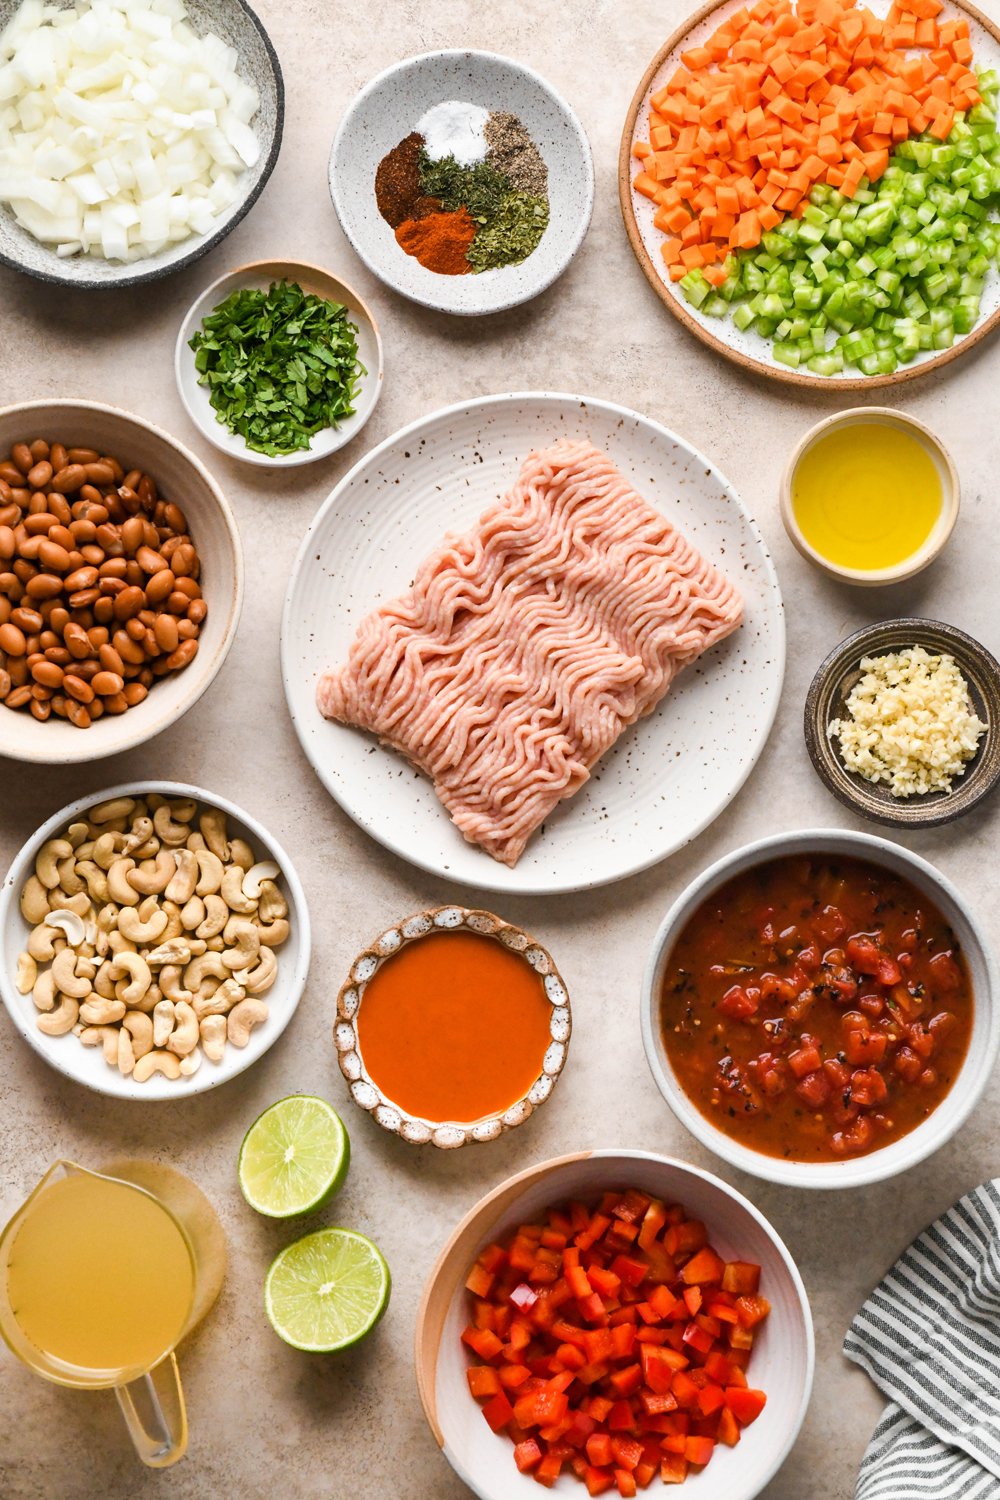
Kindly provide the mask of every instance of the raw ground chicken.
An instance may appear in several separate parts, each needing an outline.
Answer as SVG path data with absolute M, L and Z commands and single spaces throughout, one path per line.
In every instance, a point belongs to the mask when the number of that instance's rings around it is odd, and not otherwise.
M 946 140 L 957 113 L 979 103 L 967 19 L 939 20 L 942 0 L 896 0 L 884 21 L 851 0 L 760 0 L 730 15 L 705 43 L 681 54 L 681 65 L 651 100 L 649 140 L 637 143 L 633 153 L 643 162 L 634 189 L 657 204 L 654 224 L 668 236 L 661 249 L 672 281 L 699 267 L 714 286 L 726 280 L 725 260 L 734 249 L 751 249 L 788 214 L 801 214 L 814 184 L 823 181 L 851 198 L 862 183 L 881 178 L 894 145 L 924 131 Z
M 376 734 L 432 778 L 435 791 L 465 838 L 511 866 L 552 809 L 586 783 L 592 767 L 628 726 L 654 709 L 680 670 L 739 626 L 743 604 L 734 586 L 627 483 L 608 456 L 588 443 L 563 440 L 528 457 L 511 492 L 488 508 L 470 531 L 450 537 L 420 565 L 412 589 L 369 615 L 358 630 L 346 665 L 324 674 L 318 686 L 317 704 L 325 716 Z

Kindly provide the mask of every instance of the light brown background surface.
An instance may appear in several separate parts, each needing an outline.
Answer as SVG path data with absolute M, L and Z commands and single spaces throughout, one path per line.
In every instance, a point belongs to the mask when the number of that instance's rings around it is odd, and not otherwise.
M 0 274 L 0 401 L 77 395 L 116 402 L 167 426 L 204 458 L 231 498 L 244 538 L 249 586 L 239 638 L 215 686 L 179 726 L 137 752 L 75 770 L 0 763 L 0 866 L 43 819 L 73 797 L 139 775 L 192 781 L 234 798 L 267 824 L 295 858 L 310 901 L 316 939 L 312 977 L 291 1027 L 259 1066 L 218 1092 L 163 1106 L 127 1105 L 87 1094 L 41 1063 L 0 1016 L 0 1200 L 17 1201 L 61 1153 L 92 1164 L 125 1152 L 174 1161 L 212 1195 L 230 1240 L 231 1270 L 218 1309 L 180 1353 L 192 1427 L 189 1457 L 165 1476 L 143 1471 L 133 1457 L 112 1399 L 49 1387 L 0 1355 L 0 1493 L 12 1500 L 123 1500 L 123 1496 L 267 1500 L 276 1494 L 328 1500 L 460 1500 L 469 1494 L 446 1466 L 424 1424 L 411 1375 L 411 1335 L 420 1286 L 447 1231 L 488 1186 L 537 1159 L 586 1146 L 631 1145 L 682 1155 L 737 1183 L 770 1217 L 800 1263 L 814 1309 L 819 1360 L 813 1404 L 799 1443 L 766 1500 L 847 1499 L 881 1400 L 838 1351 L 856 1305 L 912 1236 L 962 1192 L 999 1170 L 1000 1091 L 995 1083 L 957 1140 L 899 1181 L 847 1194 L 800 1194 L 736 1176 L 688 1137 L 663 1105 L 644 1063 L 636 1014 L 640 973 L 664 909 L 698 869 L 734 846 L 783 827 L 858 826 L 816 781 L 804 751 L 800 716 L 807 683 L 825 651 L 864 621 L 912 610 L 955 622 L 1000 652 L 995 511 L 998 341 L 943 373 L 904 387 L 898 403 L 938 429 L 957 459 L 964 493 L 962 515 L 946 557 L 912 586 L 872 594 L 827 583 L 791 549 L 777 517 L 777 485 L 785 457 L 806 427 L 848 400 L 787 392 L 716 360 L 665 313 L 631 257 L 619 215 L 614 177 L 620 128 L 636 79 L 685 10 L 684 0 L 527 0 L 523 2 L 262 0 L 259 7 L 283 63 L 287 94 L 285 140 L 274 176 L 249 218 L 208 258 L 164 283 L 121 294 L 62 293 L 6 271 Z M 337 989 L 359 944 L 411 909 L 472 894 L 419 873 L 370 842 L 327 797 L 298 750 L 280 687 L 277 634 L 285 582 L 300 536 L 321 500 L 366 447 L 438 405 L 496 391 L 550 387 L 616 399 L 667 423 L 717 461 L 757 516 L 778 565 L 789 618 L 789 667 L 777 725 L 764 757 L 734 806 L 688 850 L 636 879 L 580 896 L 502 901 L 502 915 L 533 928 L 554 953 L 572 991 L 576 1023 L 568 1067 L 551 1103 L 527 1126 L 495 1144 L 451 1155 L 409 1149 L 351 1106 L 328 1039 Z M 593 227 L 570 271 L 535 303 L 490 321 L 447 320 L 402 301 L 373 281 L 340 235 L 326 188 L 326 159 L 337 123 L 352 94 L 377 71 L 408 54 L 455 44 L 495 49 L 537 66 L 579 111 L 594 148 L 598 191 Z M 207 282 L 247 259 L 297 254 L 347 277 L 371 303 L 385 337 L 386 381 L 381 406 L 361 437 L 331 461 L 275 477 L 224 460 L 187 422 L 173 387 L 173 342 L 182 313 Z M 320 1092 L 344 1110 L 355 1152 L 346 1191 L 315 1221 L 353 1225 L 378 1240 L 394 1271 L 393 1304 L 375 1337 L 344 1360 L 313 1358 L 284 1347 L 265 1322 L 260 1284 L 272 1256 L 294 1233 L 254 1216 L 235 1186 L 235 1157 L 246 1126 L 267 1103 L 294 1090 Z M 903 839 L 956 880 L 1000 937 L 1000 881 L 995 853 L 1000 799 L 957 826 Z M 66 1266 L 81 1284 L 113 1269 Z

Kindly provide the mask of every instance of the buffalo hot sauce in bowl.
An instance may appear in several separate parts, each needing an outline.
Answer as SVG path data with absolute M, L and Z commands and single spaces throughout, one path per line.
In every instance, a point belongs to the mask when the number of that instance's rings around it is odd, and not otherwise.
M 734 1164 L 775 1181 L 833 1187 L 875 1180 L 924 1157 L 958 1128 L 985 1084 L 999 1040 L 992 1002 L 993 966 L 978 929 L 962 900 L 937 871 L 907 851 L 874 836 L 832 832 L 769 839 L 729 856 L 696 881 L 664 921 L 647 976 L 643 1023 L 647 1054 L 661 1092 L 692 1131 Z
M 341 1067 L 355 1101 L 383 1126 L 415 1144 L 430 1143 L 447 1148 L 493 1139 L 522 1122 L 547 1098 L 563 1066 L 571 1028 L 568 994 L 549 954 L 523 931 L 486 912 L 450 906 L 416 914 L 383 933 L 356 961 L 340 994 L 335 1039 Z

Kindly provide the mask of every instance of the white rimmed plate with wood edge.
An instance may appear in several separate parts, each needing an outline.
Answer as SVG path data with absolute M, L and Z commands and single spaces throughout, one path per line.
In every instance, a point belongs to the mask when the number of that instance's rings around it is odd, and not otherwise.
M 0 996 L 16 1032 L 52 1069 L 98 1093 L 140 1102 L 176 1100 L 220 1086 L 252 1066 L 279 1039 L 295 1012 L 307 979 L 311 948 L 309 913 L 303 888 L 288 854 L 263 825 L 236 804 L 215 793 L 190 784 L 146 780 L 119 785 L 77 799 L 50 817 L 23 845 L 0 884 Z M 101 1047 L 84 1047 L 75 1035 L 48 1036 L 37 1029 L 38 1013 L 30 993 L 20 994 L 15 982 L 18 955 L 24 950 L 33 927 L 20 910 L 20 896 L 42 846 L 101 804 L 120 797 L 139 798 L 154 793 L 169 799 L 195 799 L 202 808 L 220 810 L 227 816 L 228 836 L 244 838 L 260 860 L 273 860 L 282 872 L 276 883 L 288 905 L 289 938 L 275 950 L 278 974 L 273 985 L 261 997 L 268 1006 L 268 1019 L 253 1028 L 245 1048 L 228 1043 L 219 1064 L 203 1059 L 195 1074 L 172 1080 L 157 1073 L 141 1084 L 106 1062 Z
M 1000 323 L 1000 273 L 995 266 L 989 272 L 977 324 L 945 351 L 921 351 L 916 358 L 893 373 L 868 377 L 852 367 L 832 377 L 793 370 L 774 359 L 771 341 L 751 330 L 741 332 L 729 318 L 710 318 L 687 302 L 677 283 L 670 281 L 660 250 L 667 237 L 653 225 L 656 207 L 631 186 L 640 166 L 632 152 L 634 144 L 647 139 L 650 98 L 663 87 L 679 65 L 682 52 L 701 45 L 732 14 L 741 8 L 745 0 L 711 0 L 699 8 L 665 41 L 648 66 L 630 103 L 620 143 L 618 171 L 620 207 L 629 241 L 646 278 L 669 312 L 704 344 L 742 368 L 791 385 L 834 390 L 866 390 L 895 385 L 952 362 L 974 347 Z M 960 15 L 969 21 L 975 68 L 1000 69 L 1000 29 L 984 13 L 964 0 L 946 0 L 941 19 Z M 887 14 L 892 0 L 864 0 L 868 8 L 881 18 Z
M 436 310 L 469 316 L 500 312 L 535 297 L 563 274 L 582 242 L 590 222 L 594 195 L 594 171 L 589 143 L 577 116 L 566 101 L 531 67 L 493 53 L 461 49 L 430 52 L 393 65 L 370 81 L 352 101 L 338 128 L 329 163 L 329 188 L 341 226 L 357 253 L 374 274 L 401 295 Z M 400 248 L 392 228 L 380 213 L 375 194 L 376 171 L 382 158 L 413 132 L 419 119 L 432 107 L 449 100 L 468 101 L 490 111 L 508 111 L 518 116 L 548 166 L 549 223 L 536 249 L 521 263 L 473 274 L 443 275 L 430 271 Z
M 381 1127 L 413 1145 L 432 1145 L 442 1149 L 455 1149 L 468 1144 L 490 1142 L 527 1121 L 550 1096 L 565 1064 L 572 1028 L 569 996 L 564 982 L 547 950 L 521 929 L 486 911 L 449 905 L 415 913 L 379 935 L 352 963 L 350 974 L 339 992 L 334 1037 L 338 1063 L 355 1104 L 371 1114 Z M 545 1052 L 539 1074 L 526 1093 L 505 1110 L 475 1121 L 436 1121 L 412 1115 L 386 1096 L 366 1069 L 359 1042 L 356 1019 L 363 1003 L 366 986 L 378 969 L 404 947 L 435 932 L 464 931 L 491 938 L 522 958 L 540 978 L 551 1009 L 549 1016 L 550 1043 Z
M 282 671 L 289 710 L 304 751 L 329 792 L 367 833 L 419 867 L 476 888 L 505 892 L 550 893 L 595 887 L 647 868 L 688 843 L 722 812 L 742 786 L 768 740 L 784 674 L 785 638 L 781 596 L 773 565 L 756 524 L 725 477 L 689 443 L 652 419 L 605 400 L 557 393 L 513 393 L 460 403 L 412 423 L 365 455 L 335 488 L 306 533 L 290 578 L 281 630 Z M 488 505 L 511 488 L 528 453 L 560 438 L 585 438 L 607 452 L 628 482 L 738 585 L 745 602 L 741 629 L 687 668 L 651 715 L 625 731 L 576 795 L 560 804 L 511 870 L 463 838 L 436 797 L 430 781 L 366 734 L 323 718 L 316 705 L 316 685 L 323 672 L 345 660 L 359 624 L 374 609 L 410 586 L 416 563 L 452 532 L 470 527 Z
M 304 262 L 283 259 L 256 261 L 240 267 L 214 281 L 190 307 L 178 331 L 174 362 L 177 387 L 187 414 L 203 434 L 217 449 L 243 462 L 271 468 L 295 467 L 328 457 L 351 441 L 360 431 L 374 411 L 382 389 L 383 359 L 381 339 L 374 316 L 362 298 L 345 282 L 324 269 Z M 211 404 L 208 387 L 200 383 L 190 340 L 201 330 L 203 322 L 233 293 L 247 289 L 266 291 L 273 282 L 297 283 L 306 293 L 346 307 L 349 321 L 355 325 L 359 364 L 363 367 L 352 415 L 314 434 L 307 448 L 273 456 L 253 450 L 219 418 Z
M 530 1474 L 516 1471 L 510 1438 L 491 1431 L 468 1387 L 466 1372 L 471 1360 L 460 1336 L 470 1317 L 465 1280 L 479 1253 L 492 1242 L 568 1199 L 593 1203 L 603 1191 L 633 1188 L 669 1203 L 682 1203 L 689 1215 L 706 1223 L 711 1243 L 726 1260 L 743 1260 L 761 1265 L 761 1291 L 772 1307 L 756 1339 L 749 1371 L 752 1384 L 768 1394 L 765 1410 L 735 1448 L 718 1445 L 707 1469 L 689 1474 L 683 1489 L 697 1500 L 753 1500 L 775 1475 L 794 1444 L 808 1408 L 815 1364 L 814 1332 L 808 1298 L 795 1262 L 775 1230 L 749 1200 L 714 1175 L 680 1161 L 639 1150 L 606 1149 L 569 1155 L 539 1163 L 505 1181 L 480 1200 L 450 1236 L 427 1279 L 417 1316 L 414 1349 L 418 1391 L 431 1432 L 456 1474 L 482 1500 L 536 1500 L 537 1484 Z M 567 1496 L 583 1490 L 570 1476 L 555 1487 Z M 657 1478 L 648 1493 L 660 1490 Z

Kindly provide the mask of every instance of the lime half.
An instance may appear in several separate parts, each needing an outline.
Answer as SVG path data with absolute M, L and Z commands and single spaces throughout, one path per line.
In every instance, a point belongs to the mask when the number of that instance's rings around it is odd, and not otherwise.
M 293 1094 L 276 1102 L 256 1119 L 243 1139 L 238 1162 L 238 1180 L 248 1204 L 261 1213 L 276 1218 L 285 1218 L 319 1209 L 343 1185 L 350 1159 L 350 1144 L 347 1132 L 335 1109 L 319 1097 Z
M 307 1235 L 285 1248 L 273 1261 L 265 1281 L 265 1308 L 273 1328 L 288 1345 L 311 1352 L 333 1352 L 347 1348 L 363 1339 L 379 1321 L 388 1306 L 391 1286 L 389 1267 L 377 1247 L 360 1233 L 340 1228 L 325 1228 Z

